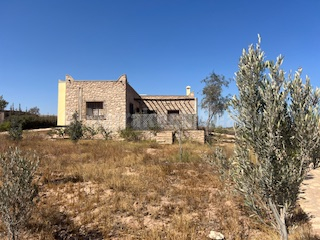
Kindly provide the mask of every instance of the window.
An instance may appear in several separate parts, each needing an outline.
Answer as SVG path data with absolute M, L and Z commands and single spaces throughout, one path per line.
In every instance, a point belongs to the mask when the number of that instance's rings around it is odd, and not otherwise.
M 148 110 L 147 113 L 150 114 L 157 114 L 155 110 Z
M 178 120 L 179 110 L 168 110 L 167 113 L 168 113 L 168 117 L 167 119 L 169 124 L 173 124 L 177 121 L 175 120 Z
M 103 106 L 103 102 L 86 102 L 86 111 L 87 119 L 97 120 L 104 119 Z
M 168 114 L 170 115 L 171 114 L 179 114 L 179 110 L 168 110 Z
M 144 108 L 142 113 L 145 114 L 156 114 L 156 111 L 155 110 L 151 110 L 147 108 Z
M 131 102 L 129 105 L 129 112 L 130 114 L 134 114 L 134 106 Z

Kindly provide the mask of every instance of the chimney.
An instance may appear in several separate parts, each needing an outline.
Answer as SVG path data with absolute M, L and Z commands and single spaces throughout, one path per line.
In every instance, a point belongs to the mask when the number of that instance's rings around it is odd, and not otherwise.
M 186 86 L 186 95 L 189 96 L 191 92 L 191 87 L 190 86 Z

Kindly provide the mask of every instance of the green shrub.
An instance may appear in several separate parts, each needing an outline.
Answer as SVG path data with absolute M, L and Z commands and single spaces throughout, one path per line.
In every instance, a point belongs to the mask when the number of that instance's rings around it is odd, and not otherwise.
M 140 133 L 136 131 L 131 128 L 125 128 L 127 129 L 120 130 L 120 137 L 124 138 L 127 141 L 136 141 L 140 140 L 141 135 Z
M 0 124 L 0 132 L 7 131 L 10 129 L 10 122 L 8 121 L 6 121 Z
M 112 131 L 108 130 L 109 129 L 102 127 L 104 126 L 99 126 L 98 131 L 101 133 L 105 140 L 107 140 L 111 139 L 111 135 Z
M 18 141 L 22 139 L 22 135 L 23 131 L 22 129 L 22 125 L 21 121 L 17 118 L 12 118 L 10 123 L 9 134 L 10 139 L 15 140 L 13 141 Z
M 0 163 L 1 171 L 0 179 L 1 183 L 0 192 L 0 209 L 2 221 L 6 225 L 8 233 L 8 239 L 17 239 L 19 231 L 25 224 L 29 217 L 34 204 L 33 199 L 38 195 L 37 187 L 33 182 L 35 172 L 38 166 L 39 159 L 33 154 L 24 154 L 17 148 L 10 148 L 8 151 L 0 155 Z
M 85 139 L 90 139 L 94 138 L 94 136 L 98 134 L 98 130 L 93 127 L 83 125 L 82 127 L 83 135 Z
M 53 116 L 41 116 L 30 114 L 23 114 L 19 115 L 12 115 L 8 117 L 8 122 L 12 121 L 12 119 L 15 119 L 22 123 L 22 130 L 31 129 L 46 128 L 55 127 L 57 123 L 57 117 L 52 115 Z
M 82 122 L 78 120 L 78 115 L 76 111 L 73 115 L 73 120 L 67 130 L 68 134 L 69 134 L 70 138 L 73 142 L 77 142 L 79 140 L 83 137 L 83 127 Z

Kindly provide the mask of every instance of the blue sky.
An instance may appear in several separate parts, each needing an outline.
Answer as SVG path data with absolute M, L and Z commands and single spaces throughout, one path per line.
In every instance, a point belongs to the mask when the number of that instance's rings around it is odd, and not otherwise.
M 213 71 L 233 79 L 243 47 L 247 48 L 249 44 L 257 42 L 257 33 L 262 36 L 262 47 L 268 59 L 274 59 L 280 54 L 285 56 L 283 67 L 287 72 L 303 67 L 303 74 L 309 76 L 314 87 L 320 86 L 320 0 L 301 1 L 295 0 L 290 1 L 222 0 L 202 0 L 196 1 L 176 0 L 47 0 L 1 0 L 0 5 L 0 94 L 10 103 L 8 108 L 13 102 L 16 108 L 20 103 L 22 109 L 38 106 L 42 114 L 57 114 L 57 87 L 59 79 L 64 79 L 67 73 L 76 79 L 113 80 L 126 73 L 130 84 L 141 94 L 171 94 L 180 95 L 185 94 L 185 87 L 189 84 L 200 101 L 203 85 L 199 82 Z M 237 94 L 236 85 L 232 83 L 225 93 Z M 229 121 L 225 117 L 222 121 Z

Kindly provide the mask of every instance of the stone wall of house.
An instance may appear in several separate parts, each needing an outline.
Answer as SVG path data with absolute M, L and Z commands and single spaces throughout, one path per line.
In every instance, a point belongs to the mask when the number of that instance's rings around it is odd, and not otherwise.
M 129 83 L 127 83 L 126 90 L 126 113 L 127 125 L 128 127 L 131 126 L 132 120 L 132 115 L 140 111 L 140 107 L 141 107 L 138 101 L 135 100 L 140 98 L 140 95 L 131 87 Z
M 126 94 L 127 80 L 125 74 L 116 81 L 85 81 L 75 80 L 70 76 L 66 76 L 66 125 L 69 125 L 72 120 L 72 116 L 75 111 L 77 111 L 79 115 L 78 119 L 79 119 L 86 125 L 94 127 L 103 126 L 103 127 L 112 131 L 117 131 L 126 127 Z M 92 119 L 87 116 L 86 102 L 103 102 L 103 108 L 100 112 L 101 116 L 97 119 Z
M 63 124 L 60 125 L 69 125 L 72 120 L 72 116 L 76 111 L 78 114 L 78 118 L 86 125 L 96 129 L 100 126 L 113 132 L 130 127 L 141 130 L 153 129 L 159 127 L 162 129 L 175 129 L 175 123 L 183 124 L 184 129 L 197 129 L 197 100 L 194 95 L 189 93 L 185 96 L 140 96 L 128 83 L 126 75 L 122 75 L 117 81 L 90 81 L 74 80 L 71 76 L 67 75 L 65 81 L 62 81 L 64 87 L 63 96 L 65 95 L 65 99 L 59 99 L 59 105 L 64 110 L 60 113 Z M 101 107 L 89 107 L 88 103 L 93 103 Z M 151 119 L 143 119 L 149 114 Z M 133 115 L 141 115 L 142 112 L 143 117 Z M 155 116 L 150 116 L 151 112 Z
M 185 96 L 142 96 L 135 100 L 140 103 L 141 114 L 135 114 L 131 117 L 133 118 L 131 124 L 134 129 L 145 130 L 154 127 L 159 127 L 162 129 L 175 129 L 178 125 L 182 124 L 184 129 L 197 129 L 197 99 L 192 94 Z M 171 109 L 172 110 L 171 114 L 169 114 Z

